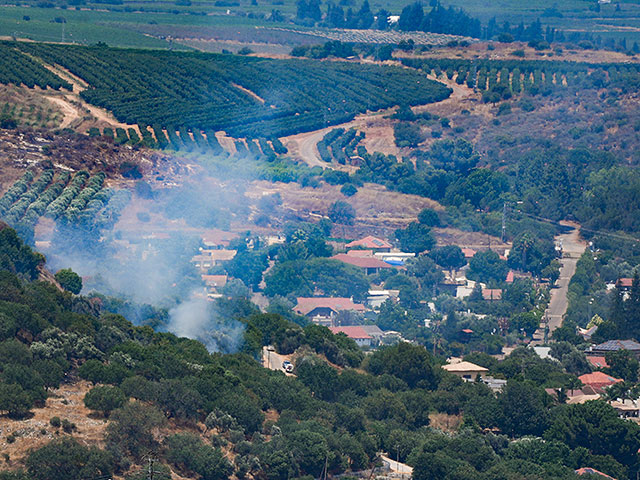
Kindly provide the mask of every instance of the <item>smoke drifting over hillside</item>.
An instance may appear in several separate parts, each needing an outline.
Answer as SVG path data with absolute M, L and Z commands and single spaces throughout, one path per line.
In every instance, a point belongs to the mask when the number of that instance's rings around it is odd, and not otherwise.
M 54 272 L 61 268 L 71 268 L 84 278 L 84 294 L 95 292 L 124 299 L 127 308 L 116 308 L 116 313 L 124 314 L 135 323 L 151 323 L 155 328 L 202 341 L 212 351 L 234 352 L 241 346 L 243 326 L 240 322 L 220 319 L 211 301 L 207 300 L 199 272 L 190 261 L 201 244 L 201 231 L 205 228 L 221 227 L 228 229 L 230 218 L 246 210 L 243 192 L 228 195 L 226 191 L 212 189 L 210 184 L 191 183 L 183 187 L 147 192 L 147 200 L 136 195 L 126 209 L 136 208 L 138 215 L 126 211 L 126 225 L 117 224 L 112 230 L 100 232 L 86 226 L 57 224 L 49 248 L 42 248 L 48 259 L 48 266 Z M 150 305 L 168 311 L 168 318 L 149 318 L 149 312 L 155 311 Z M 176 228 L 176 223 L 183 225 L 184 229 Z M 225 204 L 222 198 L 226 198 L 231 201 Z

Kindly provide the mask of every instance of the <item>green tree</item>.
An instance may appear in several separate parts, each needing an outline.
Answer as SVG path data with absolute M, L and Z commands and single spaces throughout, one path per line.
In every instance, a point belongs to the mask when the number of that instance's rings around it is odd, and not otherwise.
M 156 408 L 137 402 L 130 402 L 120 409 L 113 411 L 110 416 L 110 420 L 106 432 L 106 442 L 109 449 L 126 455 L 130 455 L 137 460 L 150 451 L 158 449 L 160 445 L 156 439 L 155 430 L 165 424 L 165 418 Z
M 488 250 L 489 251 L 479 252 L 474 255 L 469 262 L 469 270 L 467 275 L 470 279 L 483 282 L 496 281 L 500 282 L 505 280 L 508 270 L 507 263 L 495 252 Z
M 619 418 L 614 408 L 603 401 L 592 401 L 582 404 L 561 406 L 554 413 L 553 421 L 548 429 L 544 434 L 544 439 L 561 441 L 573 449 L 586 445 L 594 455 L 610 455 L 617 461 L 623 465 L 635 465 L 637 461 L 637 453 L 640 446 L 640 428 L 637 424 Z
M 113 459 L 108 453 L 95 447 L 86 447 L 80 444 L 74 439 L 70 437 L 65 437 L 54 441 L 38 449 L 31 451 L 28 455 L 25 464 L 31 477 L 36 480 L 83 480 L 89 478 L 107 477 L 113 473 Z
M 33 404 L 33 401 L 28 393 L 24 391 L 22 387 L 18 385 L 11 385 L 3 383 L 0 383 L 0 411 L 4 411 L 8 413 L 9 416 L 16 418 L 22 417 L 28 413 Z
M 293 433 L 287 437 L 289 447 L 291 454 L 298 464 L 303 474 L 309 474 L 315 477 L 319 477 L 324 466 L 329 450 L 326 440 L 318 433 L 307 430 L 300 430 Z
M 368 363 L 366 367 L 369 372 L 375 375 L 381 375 L 385 373 L 395 376 L 403 380 L 411 387 L 431 389 L 435 388 L 438 384 L 440 375 L 439 370 L 433 359 L 423 346 L 414 345 L 402 342 L 393 346 L 381 348 L 368 357 Z
M 549 415 L 546 404 L 548 397 L 544 390 L 531 382 L 521 382 L 513 380 L 509 380 L 498 398 L 502 417 L 501 431 L 509 435 L 515 437 L 527 435 L 542 435 L 549 423 Z
M 621 378 L 628 382 L 634 383 L 638 381 L 638 371 L 640 367 L 640 364 L 635 356 L 627 350 L 623 349 L 618 351 L 606 352 L 605 359 L 608 365 L 607 373 L 617 378 Z
M 395 230 L 395 236 L 399 242 L 402 251 L 409 252 L 417 254 L 431 249 L 435 244 L 435 240 L 431 233 L 431 229 L 425 225 L 416 222 L 412 222 L 404 229 L 399 229 Z
M 436 211 L 431 209 L 426 208 L 421 210 L 418 215 L 418 222 L 429 227 L 436 227 L 440 225 L 440 220 L 438 215 Z
M 460 247 L 455 245 L 448 245 L 445 246 L 434 248 L 429 255 L 437 264 L 444 268 L 454 270 L 462 268 L 467 262 L 465 257 Z
M 356 216 L 356 212 L 353 206 L 346 202 L 338 200 L 332 204 L 328 211 L 328 217 L 332 222 L 344 225 L 353 225 Z
M 66 290 L 74 294 L 79 294 L 82 289 L 82 281 L 81 277 L 70 269 L 61 269 L 55 274 L 55 278 L 58 283 Z
M 262 280 L 262 275 L 268 266 L 268 262 L 266 254 L 262 252 L 249 250 L 239 251 L 234 258 L 225 265 L 225 268 L 230 275 L 241 280 L 247 285 L 256 289 Z
M 96 386 L 87 392 L 84 398 L 84 403 L 87 408 L 97 411 L 101 411 L 106 418 L 112 411 L 123 406 L 126 402 L 127 398 L 120 388 L 111 386 Z
M 203 480 L 220 480 L 227 479 L 233 472 L 232 466 L 219 449 L 215 449 L 203 443 L 199 436 L 189 433 L 183 433 L 169 436 L 166 440 L 167 450 L 167 460 L 176 465 L 185 467 L 189 470 L 199 474 Z

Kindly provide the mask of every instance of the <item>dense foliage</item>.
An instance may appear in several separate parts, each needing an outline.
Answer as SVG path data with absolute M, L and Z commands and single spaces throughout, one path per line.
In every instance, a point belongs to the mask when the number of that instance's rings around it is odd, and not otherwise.
M 21 262 L 30 252 L 17 240 L 0 275 L 0 409 L 17 418 L 45 400 L 50 389 L 76 374 L 96 384 L 85 396 L 86 405 L 109 416 L 104 449 L 84 446 L 73 439 L 73 426 L 58 439 L 29 453 L 24 463 L 26 471 L 10 478 L 79 480 L 87 477 L 128 473 L 126 478 L 136 478 L 150 449 L 158 453 L 159 460 L 181 474 L 215 479 L 251 474 L 276 479 L 363 470 L 372 464 L 382 450 L 415 467 L 415 478 L 516 478 L 526 472 L 533 479 L 573 479 L 575 468 L 590 466 L 624 479 L 634 474 L 640 439 L 640 427 L 617 417 L 614 410 L 604 402 L 570 405 L 557 404 L 541 387 L 567 388 L 576 384 L 576 377 L 564 369 L 580 373 L 589 367 L 573 358 L 581 353 L 569 346 L 551 353 L 563 360 L 541 359 L 531 349 L 519 348 L 501 362 L 485 354 L 474 354 L 466 358 L 487 367 L 491 374 L 509 380 L 501 393 L 495 394 L 481 382 L 466 382 L 441 370 L 438 360 L 421 346 L 404 343 L 382 349 L 365 358 L 352 340 L 315 325 L 302 328 L 276 314 L 251 313 L 240 318 L 245 330 L 243 352 L 231 355 L 209 354 L 201 343 L 132 325 L 120 316 L 101 312 L 99 305 L 39 281 L 20 280 L 33 268 Z M 282 353 L 296 351 L 296 378 L 260 367 L 254 357 L 269 343 Z M 446 414 L 454 422 L 464 419 L 459 431 L 446 434 L 430 426 L 432 413 Z M 289 236 L 309 242 L 310 229 L 290 229 Z M 498 428 L 501 433 L 480 433 L 480 428 Z M 193 427 L 195 421 L 205 425 L 208 433 Z M 324 359 L 344 365 L 340 372 Z M 51 419 L 51 428 L 60 428 L 60 419 Z M 167 467 L 155 465 L 163 479 Z M 235 453 L 223 456 L 222 449 Z

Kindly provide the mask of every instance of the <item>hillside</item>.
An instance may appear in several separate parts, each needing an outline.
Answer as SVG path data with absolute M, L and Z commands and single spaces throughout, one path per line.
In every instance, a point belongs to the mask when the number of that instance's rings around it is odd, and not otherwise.
M 441 478 L 450 474 L 467 478 L 501 478 L 536 469 L 532 478 L 576 478 L 573 470 L 582 466 L 596 467 L 622 478 L 632 466 L 640 441 L 640 426 L 618 418 L 607 403 L 557 406 L 539 385 L 556 385 L 570 377 L 562 368 L 521 348 L 501 362 L 478 356 L 473 358 L 509 378 L 506 389 L 496 397 L 482 382 L 466 383 L 441 369 L 436 360 L 424 348 L 404 343 L 375 352 L 365 360 L 353 341 L 317 326 L 300 327 L 279 316 L 248 311 L 235 319 L 241 333 L 240 354 L 209 354 L 201 343 L 129 324 L 124 318 L 105 312 L 97 302 L 57 290 L 46 283 L 28 280 L 41 260 L 22 244 L 10 228 L 0 229 L 2 298 L 0 302 L 2 317 L 0 408 L 8 417 L 1 418 L 4 479 L 70 480 L 107 475 L 136 479 L 145 472 L 149 451 L 153 452 L 152 464 L 159 478 L 167 478 L 170 470 L 186 478 L 299 478 L 367 469 L 382 449 L 414 466 L 414 478 Z M 284 354 L 301 348 L 295 378 L 262 368 L 255 358 L 268 343 Z M 464 415 L 466 429 L 449 436 L 428 428 L 430 411 Z M 511 437 L 542 434 L 546 440 L 511 441 L 507 435 L 478 432 L 496 426 Z M 601 441 L 608 433 L 606 425 L 622 433 L 625 439 Z M 570 434 L 577 421 L 591 425 L 580 437 Z M 519 364 L 526 361 L 531 372 L 526 381 L 518 378 Z M 339 373 L 315 354 L 321 354 L 344 368 Z M 85 391 L 83 402 L 94 412 L 90 413 L 79 404 Z M 96 385 L 90 389 L 76 375 Z M 363 372 L 348 368 L 362 365 Z M 62 428 L 53 417 L 60 415 Z M 217 308 L 230 308 L 222 301 Z
M 0 480 L 174 479 L 247 480 L 397 478 L 396 462 L 416 480 L 572 480 L 591 470 L 618 480 L 632 479 L 640 468 L 640 343 L 640 113 L 637 109 L 640 47 L 610 34 L 634 19 L 634 4 L 503 5 L 503 12 L 471 2 L 472 14 L 443 5 L 298 2 L 179 0 L 173 4 L 134 0 L 31 3 L 0 7 L 0 34 L 14 24 L 14 37 L 28 36 L 48 42 L 0 40 L 0 198 Z M 595 38 L 594 23 L 608 22 Z

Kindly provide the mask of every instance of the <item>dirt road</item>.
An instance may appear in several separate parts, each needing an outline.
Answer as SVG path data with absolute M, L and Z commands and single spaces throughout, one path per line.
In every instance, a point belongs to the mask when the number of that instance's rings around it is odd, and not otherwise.
M 295 376 L 291 373 L 285 372 L 283 368 L 283 363 L 289 360 L 290 356 L 278 354 L 273 347 L 268 347 L 263 347 L 262 363 L 264 368 L 267 368 L 275 371 L 279 371 L 284 373 L 288 376 Z
M 576 270 L 577 261 L 584 252 L 587 246 L 586 242 L 580 238 L 579 231 L 579 225 L 567 222 L 561 222 L 565 225 L 575 227 L 571 232 L 557 236 L 555 241 L 562 242 L 562 253 L 560 275 L 556 283 L 556 288 L 551 290 L 551 298 L 547 309 L 545 315 L 549 320 L 549 336 L 556 329 L 560 327 L 568 306 L 568 301 L 567 296 L 569 283 Z M 542 344 L 544 340 L 544 324 L 534 333 L 534 344 Z
M 395 110 L 391 108 L 385 110 L 358 115 L 353 121 L 319 130 L 290 136 L 282 139 L 289 150 L 292 157 L 303 161 L 310 166 L 320 166 L 324 168 L 328 166 L 320 157 L 317 148 L 317 143 L 330 131 L 337 128 L 355 128 L 365 132 L 366 138 L 363 143 L 369 152 L 378 151 L 387 154 L 399 155 L 400 151 L 395 145 L 393 137 L 393 121 L 385 118 Z M 446 99 L 438 102 L 412 107 L 413 111 L 417 113 L 428 111 L 445 117 L 459 112 L 463 109 L 475 110 L 484 107 L 479 101 L 480 96 L 465 85 L 459 85 L 455 81 L 445 78 L 437 78 L 429 74 L 428 78 L 445 84 L 453 90 L 451 95 Z M 330 168 L 348 170 L 347 166 L 336 165 L 333 163 Z

